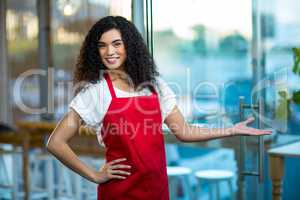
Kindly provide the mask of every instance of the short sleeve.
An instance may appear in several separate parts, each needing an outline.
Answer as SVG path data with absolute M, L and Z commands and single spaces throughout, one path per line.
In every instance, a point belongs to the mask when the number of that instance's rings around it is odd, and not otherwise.
M 72 100 L 69 105 L 69 108 L 71 108 L 76 111 L 87 125 L 96 129 L 99 129 L 99 127 L 106 112 L 109 105 L 110 100 L 104 92 L 102 84 L 97 83 L 99 84 L 90 84 L 80 91 Z
M 176 102 L 176 96 L 172 89 L 169 86 L 162 78 L 158 78 L 157 80 L 159 89 L 158 87 L 159 94 L 160 104 L 162 115 L 162 120 L 164 123 L 164 121 L 174 108 L 177 103 Z

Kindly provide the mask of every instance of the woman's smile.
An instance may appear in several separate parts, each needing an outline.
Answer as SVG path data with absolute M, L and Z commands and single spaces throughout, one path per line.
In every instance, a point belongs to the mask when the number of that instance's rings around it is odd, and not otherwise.
M 116 64 L 117 60 L 118 62 L 119 57 L 109 57 L 111 58 L 106 58 L 104 59 L 108 62 L 106 63 L 112 64 Z

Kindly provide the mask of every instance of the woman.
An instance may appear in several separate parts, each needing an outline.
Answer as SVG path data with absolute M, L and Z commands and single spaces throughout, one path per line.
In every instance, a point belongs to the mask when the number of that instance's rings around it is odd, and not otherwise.
M 162 132 L 162 122 L 166 124 L 179 140 L 185 142 L 194 142 L 235 135 L 257 135 L 270 134 L 270 131 L 254 129 L 246 126 L 254 119 L 250 119 L 239 123 L 230 128 L 222 129 L 208 129 L 191 126 L 186 122 L 176 104 L 175 95 L 164 81 L 160 79 L 154 63 L 141 36 L 133 24 L 122 17 L 109 16 L 99 20 L 89 31 L 82 45 L 75 72 L 74 82 L 77 89 L 77 94 L 70 104 L 70 110 L 58 124 L 49 139 L 47 146 L 49 151 L 68 167 L 87 179 L 98 184 L 98 200 L 139 199 L 148 200 L 169 200 L 164 143 Z M 92 169 L 79 160 L 67 143 L 76 133 L 83 123 L 96 128 L 98 139 L 106 149 L 106 162 L 99 171 Z

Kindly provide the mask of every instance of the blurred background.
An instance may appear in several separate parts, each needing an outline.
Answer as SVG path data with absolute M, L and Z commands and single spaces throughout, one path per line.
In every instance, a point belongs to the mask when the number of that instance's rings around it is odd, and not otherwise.
M 178 105 L 188 121 L 196 125 L 208 127 L 228 127 L 250 115 L 257 117 L 253 127 L 273 129 L 273 135 L 264 137 L 234 137 L 190 144 L 179 143 L 164 126 L 170 193 L 172 199 L 300 199 L 300 193 L 297 189 L 297 182 L 300 178 L 300 143 L 300 19 L 297 13 L 300 8 L 300 2 L 296 0 L 227 0 L 223 1 L 211 0 L 163 0 L 159 1 L 141 0 L 0 0 L 0 123 L 0 199 L 96 199 L 96 185 L 85 180 L 64 167 L 46 152 L 44 145 L 58 120 L 68 111 L 68 105 L 73 97 L 72 84 L 72 76 L 80 46 L 90 27 L 102 17 L 109 15 L 121 15 L 134 23 L 143 36 L 162 76 L 176 94 Z M 84 161 L 98 169 L 103 162 L 103 147 L 96 143 L 96 137 L 86 137 L 81 135 L 74 145 Z

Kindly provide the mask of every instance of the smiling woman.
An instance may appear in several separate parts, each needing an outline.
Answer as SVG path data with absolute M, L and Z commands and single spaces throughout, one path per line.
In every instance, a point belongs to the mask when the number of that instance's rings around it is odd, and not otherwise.
M 141 36 L 134 25 L 123 17 L 107 16 L 96 22 L 87 35 L 82 46 L 76 67 L 74 84 L 78 84 L 83 80 L 86 84 L 83 90 L 81 87 L 70 105 L 70 110 L 57 126 L 48 141 L 47 148 L 52 153 L 68 167 L 89 180 L 98 184 L 98 200 L 112 199 L 117 200 L 154 200 L 169 200 L 169 194 L 164 142 L 162 126 L 164 122 L 181 142 L 194 142 L 240 134 L 249 135 L 256 135 L 269 134 L 269 131 L 254 129 L 246 125 L 254 120 L 250 119 L 239 123 L 230 128 L 220 129 L 210 129 L 191 126 L 186 122 L 176 104 L 175 95 L 165 82 L 159 77 L 153 60 Z M 78 129 L 83 123 L 96 128 L 98 139 L 106 148 L 105 155 L 106 161 L 100 170 L 95 170 L 81 162 L 68 145 L 68 141 L 77 133 Z M 116 88 L 136 88 L 133 96 Z
M 116 29 L 111 29 L 103 34 L 100 39 L 98 44 L 100 57 L 104 65 L 109 69 L 124 69 L 124 65 L 126 58 L 126 52 L 123 41 L 122 42 L 121 32 Z
M 135 26 L 125 18 L 117 16 L 118 17 L 107 17 L 95 23 L 87 35 L 82 45 L 76 66 L 74 77 L 74 84 L 77 88 L 76 93 L 80 91 L 85 83 L 96 83 L 104 70 L 114 70 L 114 72 L 119 72 L 124 74 L 128 74 L 129 82 L 131 82 L 133 88 L 136 89 L 144 83 L 155 85 L 157 85 L 155 77 L 159 75 L 156 69 L 156 66 L 148 51 L 146 44 L 144 42 L 142 37 Z

